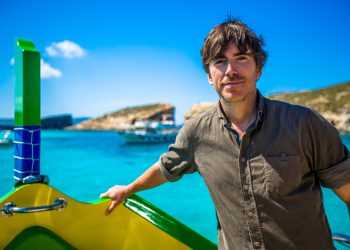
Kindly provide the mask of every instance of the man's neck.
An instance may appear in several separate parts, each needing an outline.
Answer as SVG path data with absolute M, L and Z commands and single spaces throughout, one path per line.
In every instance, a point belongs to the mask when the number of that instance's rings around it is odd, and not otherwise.
M 256 105 L 257 93 L 255 90 L 255 92 L 248 96 L 243 100 L 238 102 L 232 103 L 226 102 L 225 100 L 221 99 L 220 100 L 221 105 L 229 121 L 234 129 L 235 129 L 242 137 L 245 132 L 249 126 L 254 120 L 256 115 Z

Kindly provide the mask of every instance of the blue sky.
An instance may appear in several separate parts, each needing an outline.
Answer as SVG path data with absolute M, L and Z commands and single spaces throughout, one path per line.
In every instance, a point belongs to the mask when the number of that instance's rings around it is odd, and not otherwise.
M 96 116 L 128 106 L 158 102 L 168 102 L 177 106 L 177 119 L 181 122 L 183 114 L 194 104 L 199 102 L 216 101 L 217 95 L 207 82 L 206 76 L 202 68 L 199 52 L 207 32 L 215 25 L 223 21 L 229 14 L 242 20 L 252 27 L 256 32 L 264 37 L 269 58 L 257 87 L 265 94 L 283 91 L 295 91 L 318 88 L 350 80 L 349 50 L 350 32 L 350 17 L 348 13 L 350 6 L 347 0 L 331 1 L 253 1 L 101 1 L 15 1 L 5 0 L 0 2 L 0 117 L 13 117 L 13 67 L 10 62 L 14 52 L 14 43 L 16 38 L 25 38 L 33 41 L 42 55 L 44 72 L 42 72 L 42 116 L 63 113 L 71 113 L 75 116 Z

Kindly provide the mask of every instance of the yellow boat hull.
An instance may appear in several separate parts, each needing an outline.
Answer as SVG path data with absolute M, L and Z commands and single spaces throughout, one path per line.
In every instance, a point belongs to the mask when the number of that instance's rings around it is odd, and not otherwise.
M 38 246 L 42 244 L 52 244 L 52 248 L 47 245 L 45 249 L 110 249 L 133 250 L 150 249 L 154 250 L 191 249 L 216 249 L 215 245 L 211 242 L 147 202 L 136 196 L 131 197 L 121 205 L 117 207 L 113 213 L 106 217 L 104 213 L 109 201 L 105 199 L 92 203 L 79 202 L 45 184 L 30 184 L 18 188 L 4 197 L 0 199 L 0 208 L 8 202 L 13 202 L 19 207 L 27 207 L 40 206 L 53 203 L 56 198 L 64 198 L 67 202 L 67 207 L 59 211 L 54 210 L 42 212 L 19 214 L 15 214 L 11 216 L 0 216 L 0 248 L 15 249 L 27 249 L 33 245 Z

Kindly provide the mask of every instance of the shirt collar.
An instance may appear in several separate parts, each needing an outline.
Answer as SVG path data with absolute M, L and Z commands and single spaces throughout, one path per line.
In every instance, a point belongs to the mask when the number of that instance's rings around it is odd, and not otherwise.
M 255 124 L 258 125 L 263 121 L 263 117 L 265 112 L 265 99 L 262 95 L 258 89 L 257 91 L 256 108 L 256 117 Z M 230 126 L 231 125 L 225 113 L 224 112 L 222 107 L 220 101 L 218 101 L 216 107 L 217 105 L 217 110 L 218 118 L 221 120 L 223 120 L 225 127 L 226 125 Z

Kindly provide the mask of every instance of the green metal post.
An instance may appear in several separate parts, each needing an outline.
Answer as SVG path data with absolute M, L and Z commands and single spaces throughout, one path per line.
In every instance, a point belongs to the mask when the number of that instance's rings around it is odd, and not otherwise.
M 14 173 L 15 185 L 26 183 L 43 182 L 46 177 L 40 175 L 40 125 L 41 121 L 40 114 L 40 54 L 36 49 L 33 43 L 25 40 L 19 39 L 16 43 L 15 69 L 16 73 L 15 92 L 15 115 L 14 142 L 15 150 L 14 154 L 15 162 Z

